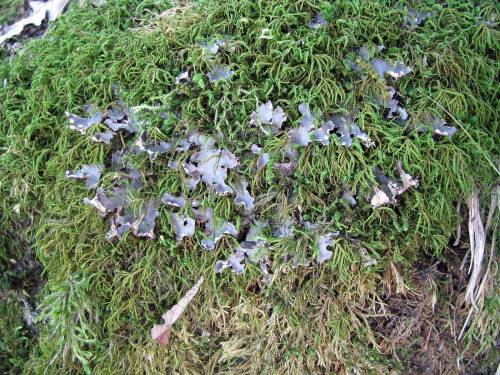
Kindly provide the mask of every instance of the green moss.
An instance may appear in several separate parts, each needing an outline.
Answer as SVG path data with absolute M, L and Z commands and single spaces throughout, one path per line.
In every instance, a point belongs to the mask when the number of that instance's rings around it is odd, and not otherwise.
M 13 23 L 21 14 L 23 9 L 23 4 L 24 4 L 23 0 L 3 0 L 0 5 L 0 25 Z
M 72 6 L 43 40 L 32 41 L 21 55 L 0 65 L 0 78 L 8 80 L 0 90 L 0 173 L 3 228 L 28 217 L 36 222 L 28 231 L 34 235 L 38 258 L 43 262 L 48 280 L 45 307 L 48 318 L 67 305 L 65 327 L 47 326 L 41 335 L 41 344 L 28 366 L 35 373 L 63 367 L 71 374 L 85 370 L 103 374 L 134 371 L 138 373 L 228 371 L 252 373 L 258 369 L 284 373 L 331 372 L 354 365 L 363 370 L 390 368 L 387 358 L 367 357 L 362 352 L 372 347 L 369 324 L 353 312 L 353 305 L 362 310 L 368 296 L 380 294 L 385 287 L 379 280 L 391 261 L 409 267 L 425 253 L 439 255 L 445 251 L 460 219 L 455 208 L 476 187 L 489 187 L 498 176 L 489 162 L 498 154 L 498 31 L 477 21 L 498 13 L 491 1 L 476 7 L 466 1 L 418 2 L 436 13 L 416 30 L 400 29 L 405 13 L 400 3 L 373 1 L 227 1 L 203 2 L 169 17 L 154 20 L 146 8 L 159 12 L 169 8 L 165 2 L 111 0 L 100 8 Z M 285 109 L 294 125 L 299 117 L 297 107 L 303 100 L 324 112 L 360 106 L 360 125 L 377 144 L 367 151 L 358 142 L 349 150 L 334 142 L 328 147 L 312 145 L 302 151 L 297 174 L 293 179 L 277 175 L 269 167 L 265 175 L 253 175 L 251 159 L 242 160 L 241 173 L 249 179 L 254 196 L 269 197 L 257 210 L 263 220 L 290 215 L 300 207 L 305 220 L 327 222 L 347 235 L 337 246 L 333 260 L 325 265 L 292 272 L 281 254 L 311 255 L 313 239 L 305 232 L 295 241 L 274 241 L 276 281 L 263 291 L 258 269 L 252 266 L 244 276 L 214 275 L 213 263 L 230 252 L 236 242 L 227 239 L 214 253 L 201 252 L 197 239 L 178 246 L 174 239 L 167 210 L 161 210 L 156 241 L 128 239 L 114 245 L 104 239 L 107 223 L 81 201 L 90 193 L 80 184 L 65 179 L 64 171 L 83 164 L 109 161 L 111 147 L 94 144 L 66 127 L 65 111 L 76 112 L 88 101 L 103 107 L 112 102 L 115 83 L 128 105 L 158 105 L 158 111 L 144 111 L 151 138 L 169 139 L 179 127 L 224 134 L 221 144 L 239 155 L 256 142 L 273 152 L 277 162 L 286 137 L 268 138 L 247 127 L 250 112 L 260 103 L 270 99 Z M 410 64 L 415 72 L 395 83 L 414 122 L 431 112 L 443 117 L 454 116 L 459 131 L 452 139 L 438 138 L 401 128 L 368 102 L 370 97 L 386 86 L 373 75 L 362 81 L 345 63 L 362 44 L 385 44 L 384 56 Z M 372 166 L 379 166 L 387 175 L 395 174 L 397 160 L 401 160 L 406 171 L 420 179 L 419 187 L 404 194 L 397 206 L 373 210 L 363 198 L 355 210 L 346 208 L 338 197 L 345 184 L 355 187 L 359 197 L 369 196 L 374 182 Z M 174 339 L 168 350 L 154 345 L 149 338 L 149 329 L 201 273 L 208 279 L 204 289 L 181 323 L 174 327 Z M 135 156 L 130 162 L 153 175 L 138 195 L 137 201 L 169 190 L 186 192 L 181 174 L 168 168 L 163 158 L 153 162 Z M 219 62 L 230 64 L 236 74 L 231 81 L 211 86 L 206 77 L 210 65 L 198 42 L 228 35 L 238 43 L 236 52 L 219 54 Z M 192 194 L 214 209 L 218 216 L 236 222 L 241 215 L 230 197 L 220 198 L 200 187 Z M 372 272 L 362 269 L 353 238 L 358 240 L 381 260 Z M 188 67 L 195 73 L 195 84 L 179 96 L 174 87 L 175 76 Z M 320 9 L 331 23 L 326 29 L 310 30 L 306 22 Z M 182 123 L 164 120 L 157 112 L 180 112 Z M 268 28 L 273 39 L 259 39 L 263 28 Z M 69 331 L 79 333 L 68 346 Z M 19 203 L 20 215 L 11 209 Z
M 31 338 L 33 334 L 25 324 L 23 316 L 23 307 L 22 302 L 15 292 L 8 292 L 0 296 L 0 332 L 3 332 L 0 336 L 0 370 L 2 374 L 15 374 L 21 372 L 30 354 L 33 344 Z

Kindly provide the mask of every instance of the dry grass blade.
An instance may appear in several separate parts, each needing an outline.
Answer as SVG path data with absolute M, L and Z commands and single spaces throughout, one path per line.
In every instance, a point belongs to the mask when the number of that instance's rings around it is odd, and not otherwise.
M 478 193 L 474 191 L 468 199 L 469 213 L 469 221 L 468 223 L 471 255 L 471 263 L 469 268 L 470 278 L 466 289 L 465 296 L 466 302 L 470 303 L 476 308 L 477 295 L 476 290 L 479 283 L 486 241 L 485 231 L 481 219 L 479 209 L 479 202 Z
M 492 190 L 491 195 L 491 202 L 486 226 L 483 230 L 479 212 L 479 200 L 476 192 L 469 199 L 469 213 L 470 251 L 472 254 L 471 262 L 472 274 L 466 289 L 466 302 L 472 303 L 472 307 L 470 308 L 463 326 L 457 340 L 461 340 L 475 312 L 481 314 L 481 307 L 485 297 L 488 293 L 488 283 L 492 274 L 491 269 L 494 258 L 496 245 L 496 235 L 497 225 L 494 226 L 492 233 L 493 233 L 490 246 L 490 254 L 487 266 L 482 279 L 480 279 L 481 268 L 486 244 L 486 235 L 490 227 L 494 214 L 498 207 L 499 187 L 497 184 Z

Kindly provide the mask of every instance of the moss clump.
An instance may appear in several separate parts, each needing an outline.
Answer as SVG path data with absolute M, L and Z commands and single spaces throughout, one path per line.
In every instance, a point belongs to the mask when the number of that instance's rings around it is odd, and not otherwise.
M 23 313 L 23 302 L 15 292 L 10 291 L 0 294 L 0 330 L 2 334 L 0 337 L 0 371 L 4 374 L 11 374 L 20 373 L 23 369 L 25 364 L 28 359 L 33 346 L 32 338 L 34 332 L 26 325 Z
M 23 9 L 24 4 L 23 0 L 4 0 L 0 5 L 0 25 L 9 24 L 13 23 L 17 18 L 21 16 Z
M 190 4 L 155 19 L 147 9 L 159 12 L 170 8 L 166 2 L 111 0 L 101 7 L 72 8 L 43 39 L 32 42 L 21 55 L 0 65 L 0 77 L 8 82 L 0 90 L 0 148 L 0 171 L 3 229 L 30 216 L 37 254 L 45 267 L 48 280 L 44 312 L 52 321 L 41 334 L 41 345 L 29 361 L 28 370 L 36 373 L 63 368 L 69 373 L 90 372 L 98 373 L 227 372 L 331 373 L 343 369 L 380 373 L 402 365 L 395 356 L 381 354 L 366 315 L 376 307 L 379 296 L 390 290 L 398 268 L 403 276 L 424 253 L 443 258 L 460 218 L 455 208 L 475 187 L 488 188 L 498 176 L 491 162 L 498 153 L 498 30 L 485 22 L 498 14 L 493 2 L 483 1 L 479 7 L 465 1 L 419 2 L 418 7 L 434 12 L 418 29 L 401 28 L 407 9 L 399 2 L 361 1 L 219 1 Z M 64 111 L 75 112 L 88 102 L 104 107 L 116 99 L 114 87 L 119 84 L 121 98 L 131 106 L 145 105 L 148 137 L 166 141 L 183 129 L 222 134 L 221 145 L 241 156 L 254 142 L 272 153 L 272 161 L 264 173 L 253 174 L 253 159 L 243 159 L 239 173 L 249 179 L 253 196 L 258 197 L 256 215 L 263 220 L 294 216 L 300 211 L 304 220 L 325 223 L 325 229 L 340 229 L 343 235 L 330 262 L 293 271 L 281 255 L 311 256 L 315 250 L 308 232 L 296 231 L 295 239 L 272 239 L 274 283 L 264 286 L 257 267 L 249 267 L 245 275 L 214 275 L 213 263 L 229 254 L 237 242 L 225 239 L 212 254 L 199 249 L 200 234 L 180 245 L 175 242 L 168 212 L 160 212 L 155 242 L 129 238 L 114 245 L 104 239 L 107 223 L 81 201 L 89 194 L 82 185 L 66 180 L 63 171 L 94 163 L 109 164 L 111 152 L 123 145 L 119 139 L 110 146 L 98 145 L 67 129 Z M 340 109 L 360 109 L 359 123 L 377 145 L 367 150 L 358 141 L 348 150 L 335 141 L 327 148 L 315 144 L 302 149 L 294 178 L 278 175 L 271 164 L 281 161 L 286 136 L 268 137 L 248 127 L 249 114 L 268 99 L 284 108 L 294 126 L 299 120 L 298 105 L 304 101 L 326 113 Z M 152 162 L 138 155 L 129 162 L 149 175 L 136 200 L 157 196 L 166 191 L 189 194 L 215 210 L 215 216 L 240 224 L 241 212 L 230 197 L 220 198 L 201 186 L 188 193 L 181 173 L 169 169 L 165 157 Z M 436 138 L 388 121 L 370 99 L 385 90 L 388 83 L 396 85 L 415 126 L 430 113 L 446 119 L 460 130 L 451 138 Z M 373 166 L 393 175 L 399 159 L 407 172 L 420 179 L 420 187 L 405 194 L 398 205 L 375 210 L 364 200 L 374 185 Z M 175 339 L 167 350 L 156 345 L 149 338 L 149 328 L 201 273 L 208 281 L 181 324 L 173 328 Z M 356 50 L 363 45 L 374 46 L 382 44 L 387 48 L 379 56 L 411 65 L 414 73 L 389 83 L 370 73 L 364 78 L 351 70 L 345 60 L 356 59 Z M 206 76 L 212 64 L 199 44 L 228 36 L 235 42 L 235 52 L 217 54 L 217 63 L 229 65 L 237 73 L 230 81 L 211 85 Z M 357 190 L 360 203 L 354 210 L 344 206 L 340 197 L 345 185 Z M 185 90 L 174 85 L 175 77 L 187 67 L 194 74 L 192 86 Z M 379 262 L 369 269 L 363 267 L 358 248 L 365 247 Z M 329 25 L 314 31 L 306 26 L 316 12 L 321 12 Z M 70 332 L 79 333 L 69 344 Z

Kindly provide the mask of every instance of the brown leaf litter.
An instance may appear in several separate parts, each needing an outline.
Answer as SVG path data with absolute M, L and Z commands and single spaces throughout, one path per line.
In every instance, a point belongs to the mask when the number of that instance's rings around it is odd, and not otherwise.
M 27 25 L 41 26 L 43 22 L 46 18 L 50 21 L 57 19 L 62 13 L 70 0 L 50 0 L 46 2 L 40 1 L 30 1 L 29 5 L 32 10 L 32 14 L 20 20 L 9 26 L 6 33 L 0 36 L 0 44 L 3 44 L 5 41 L 21 34 Z
M 172 326 L 180 317 L 194 297 L 197 293 L 204 279 L 200 277 L 196 284 L 182 297 L 176 305 L 175 305 L 162 316 L 164 323 L 159 325 L 154 325 L 151 331 L 151 335 L 153 339 L 157 341 L 162 345 L 168 345 L 170 338 Z

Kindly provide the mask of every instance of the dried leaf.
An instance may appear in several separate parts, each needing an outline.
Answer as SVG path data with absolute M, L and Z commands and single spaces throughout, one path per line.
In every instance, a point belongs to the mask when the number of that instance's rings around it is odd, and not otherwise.
M 105 132 L 97 133 L 93 134 L 91 138 L 94 142 L 99 143 L 101 143 L 108 144 L 108 146 L 115 135 L 115 134 L 116 133 L 110 130 L 106 130 Z
M 242 205 L 247 212 L 253 210 L 254 206 L 254 199 L 248 191 L 248 182 L 242 178 L 235 184 L 234 189 L 236 193 L 235 202 L 236 205 Z
M 358 251 L 361 258 L 363 262 L 363 266 L 365 267 L 369 267 L 377 264 L 377 261 L 373 258 L 371 256 L 365 248 L 359 248 Z
M 196 220 L 197 220 L 205 226 L 205 231 L 211 235 L 214 231 L 214 227 L 213 222 L 214 220 L 213 215 L 213 211 L 211 208 L 205 207 L 199 207 L 199 205 L 197 201 L 193 201 L 192 204 L 193 210 L 196 216 Z
M 165 154 L 171 150 L 171 145 L 168 143 L 163 141 L 151 143 L 147 142 L 147 138 L 146 131 L 143 131 L 132 146 L 132 152 L 139 154 L 144 152 L 148 154 L 150 160 L 153 161 L 159 156 L 157 155 Z
M 370 147 L 374 145 L 373 141 L 369 137 L 366 133 L 362 132 L 358 126 L 355 121 L 358 115 L 357 112 L 349 112 L 342 115 L 336 114 L 331 117 L 330 120 L 336 127 L 336 132 L 340 135 L 339 141 L 342 146 L 350 147 L 352 144 L 352 137 L 358 138 L 366 147 Z
M 209 238 L 203 239 L 201 242 L 201 246 L 206 250 L 210 251 L 214 250 L 217 243 L 222 239 L 224 235 L 228 235 L 237 236 L 238 233 L 233 223 L 228 222 L 224 222 L 221 226 L 214 231 Z
M 129 187 L 133 190 L 138 190 L 144 186 L 143 176 L 141 171 L 133 169 L 132 169 L 119 180 L 120 185 L 121 184 L 125 184 L 121 186 L 128 187 Z
M 133 134 L 137 132 L 137 128 L 133 113 L 121 100 L 107 109 L 105 114 L 107 118 L 104 121 L 107 127 L 113 131 L 116 132 L 123 129 L 130 134 Z
M 196 284 L 182 297 L 176 305 L 175 305 L 162 316 L 164 323 L 159 325 L 154 325 L 151 331 L 151 335 L 153 339 L 157 341 L 163 345 L 168 345 L 171 333 L 172 326 L 180 317 L 194 297 L 197 293 L 204 279 L 200 277 Z
M 348 206 L 354 207 L 357 205 L 357 201 L 356 200 L 352 194 L 352 192 L 350 188 L 347 188 L 343 190 L 342 195 L 342 199 L 343 199 L 350 205 Z
M 184 198 L 180 197 L 176 197 L 172 195 L 169 193 L 165 193 L 161 199 L 161 202 L 167 205 L 174 207 L 180 208 L 184 207 L 185 203 L 186 202 Z
M 423 23 L 427 18 L 431 17 L 434 13 L 432 12 L 421 12 L 412 8 L 407 7 L 407 14 L 404 19 L 403 26 L 411 29 L 416 27 Z
M 66 178 L 81 179 L 86 179 L 86 187 L 89 189 L 95 188 L 98 184 L 103 170 L 103 166 L 99 165 L 84 165 L 77 171 L 65 171 Z
M 208 54 L 209 55 L 215 55 L 222 49 L 223 49 L 229 52 L 234 52 L 235 50 L 235 46 L 233 42 L 231 40 L 227 39 L 222 39 L 220 40 L 216 40 L 215 42 L 207 44 L 208 43 L 201 43 L 200 45 L 204 48 L 204 52 Z
M 358 54 L 363 60 L 368 61 L 370 60 L 370 52 L 368 48 L 364 45 L 358 49 Z
M 95 106 L 91 105 L 85 105 L 84 110 L 90 117 L 80 117 L 76 115 L 66 112 L 66 114 L 69 119 L 69 129 L 77 131 L 85 135 L 87 130 L 94 125 L 101 123 L 103 118 L 103 113 L 98 110 Z
M 185 237 L 193 237 L 195 230 L 195 220 L 189 217 L 182 217 L 179 215 L 174 213 L 172 216 L 172 223 L 174 232 L 178 241 L 181 241 Z
M 370 202 L 373 208 L 376 208 L 389 203 L 395 203 L 397 195 L 400 195 L 410 188 L 418 186 L 418 180 L 413 178 L 412 176 L 406 173 L 403 169 L 400 161 L 398 161 L 397 166 L 401 181 L 395 181 L 385 176 L 379 169 L 375 167 L 374 171 L 376 179 L 380 184 L 381 188 L 374 187 L 374 193 L 371 198 Z
M 216 65 L 218 66 L 213 66 L 211 70 L 207 75 L 211 84 L 212 83 L 222 80 L 227 80 L 231 78 L 234 74 L 235 72 L 231 70 L 230 70 L 229 66 L 224 66 Z
M 319 129 L 315 131 L 314 132 L 313 139 L 318 142 L 322 144 L 324 146 L 328 146 L 329 144 L 329 140 L 331 133 L 335 130 L 335 126 L 332 121 L 328 121 L 324 123 L 323 123 Z
M 301 103 L 298 108 L 299 111 L 302 115 L 300 126 L 302 126 L 308 128 L 312 128 L 313 126 L 313 115 L 308 103 Z
M 253 263 L 257 263 L 263 260 L 268 254 L 267 242 L 262 237 L 261 231 L 267 225 L 261 222 L 255 222 L 250 228 L 245 241 L 242 241 L 236 250 L 234 254 L 230 255 L 227 260 L 220 260 L 216 262 L 215 267 L 216 273 L 220 273 L 225 269 L 230 267 L 235 274 L 243 274 L 245 265 L 243 263 L 246 259 Z
M 446 126 L 447 122 L 444 120 L 440 119 L 436 117 L 433 117 L 432 120 L 431 125 L 433 129 L 433 133 L 437 135 L 443 136 L 447 136 L 451 137 L 452 136 L 456 133 L 457 129 L 455 127 L 451 126 Z
M 370 61 L 372 67 L 379 76 L 380 78 L 384 79 L 386 74 L 390 75 L 392 78 L 397 79 L 402 77 L 408 74 L 412 71 L 411 67 L 404 65 L 401 61 L 394 64 L 389 63 L 381 59 L 374 59 Z
M 134 220 L 133 214 L 129 213 L 123 216 L 117 212 L 116 214 L 110 217 L 110 230 L 106 233 L 105 237 L 107 240 L 111 240 L 115 238 L 121 239 L 124 235 L 132 229 Z
M 293 257 L 291 265 L 292 269 L 296 269 L 299 267 L 308 267 L 310 264 L 311 263 L 309 259 L 305 258 Z
M 257 164 L 257 171 L 261 171 L 268 163 L 270 159 L 270 154 L 266 152 L 262 152 L 262 149 L 258 146 L 254 144 L 251 147 L 251 152 L 254 154 L 258 155 Z
M 276 163 L 275 162 L 274 166 L 279 172 L 286 176 L 289 176 L 293 175 L 296 169 L 299 156 L 298 151 L 289 144 L 284 147 L 284 156 L 289 161 Z
M 290 129 L 288 133 L 290 140 L 291 143 L 294 144 L 304 147 L 308 145 L 311 141 L 311 137 L 310 134 L 312 129 L 302 126 L 297 127 L 299 128 Z
M 261 33 L 259 37 L 259 39 L 262 39 L 269 40 L 273 39 L 273 37 L 269 28 L 263 28 L 262 30 L 261 28 Z
M 273 109 L 273 105 L 271 101 L 266 102 L 268 103 L 263 104 L 257 108 L 257 110 L 252 112 L 250 116 L 250 120 L 249 125 L 259 127 L 267 134 L 276 134 L 280 132 L 283 124 L 287 119 L 287 115 L 281 107 L 277 107 L 276 109 Z
M 332 251 L 328 250 L 328 246 L 329 247 L 333 246 L 335 237 L 338 236 L 338 232 L 332 232 L 319 236 L 319 237 L 317 241 L 317 244 L 319 251 L 316 261 L 321 264 L 322 263 L 327 260 L 328 260 L 332 257 L 333 253 Z
M 262 261 L 260 262 L 259 267 L 261 271 L 264 275 L 263 282 L 265 285 L 269 285 L 272 281 L 273 280 L 273 276 L 269 271 L 269 270 L 271 266 L 271 262 L 269 257 L 267 257 Z
M 289 217 L 284 220 L 274 225 L 272 235 L 277 238 L 283 239 L 284 238 L 292 238 L 294 233 L 294 227 L 295 221 L 291 218 Z
M 397 115 L 399 121 L 406 121 L 408 118 L 408 114 L 404 107 L 400 103 L 397 99 L 394 98 L 396 91 L 393 87 L 388 87 L 388 100 L 385 104 L 383 101 L 377 101 L 382 103 L 386 109 L 390 109 L 387 115 L 387 119 L 392 119 Z
M 246 267 L 242 263 L 245 257 L 244 258 L 244 253 L 239 252 L 241 253 L 236 253 L 230 256 L 227 261 L 224 261 L 220 260 L 216 262 L 215 267 L 215 271 L 216 273 L 220 273 L 225 269 L 229 267 L 231 267 L 233 272 L 238 275 L 243 274 L 244 272 L 244 267 Z
M 311 133 L 314 128 L 314 124 L 313 115 L 309 106 L 307 103 L 302 103 L 298 107 L 299 111 L 302 115 L 300 126 L 298 128 L 290 129 L 288 133 L 291 143 L 304 147 L 308 145 L 311 141 Z
M 309 21 L 308 26 L 309 28 L 316 29 L 320 28 L 326 25 L 327 25 L 328 22 L 324 19 L 320 13 L 317 13 L 311 21 Z
M 183 71 L 185 72 L 181 72 L 175 79 L 175 84 L 178 85 L 183 81 L 188 82 L 190 82 L 189 71 Z
M 155 239 L 154 231 L 156 223 L 156 219 L 159 215 L 158 206 L 159 208 L 159 199 L 150 199 L 144 208 L 143 206 L 141 212 L 136 220 L 132 223 L 133 234 L 138 237 L 146 237 L 150 239 Z
M 191 142 L 200 146 L 200 150 L 191 155 L 190 162 L 184 164 L 184 170 L 190 176 L 189 185 L 190 188 L 195 188 L 200 181 L 204 182 L 209 186 L 214 188 L 219 195 L 225 195 L 234 191 L 227 185 L 225 181 L 227 177 L 228 170 L 236 167 L 238 161 L 235 155 L 228 150 L 215 148 L 215 140 L 212 138 L 198 135 L 194 135 L 189 138 Z
M 64 9 L 69 2 L 69 0 L 48 0 L 47 2 L 37 1 L 30 1 L 29 4 L 33 12 L 30 16 L 24 18 L 9 26 L 8 30 L 4 35 L 0 35 L 0 44 L 4 43 L 7 40 L 21 34 L 25 27 L 29 25 L 40 26 L 47 17 L 49 21 L 52 21 L 59 17 L 62 13 Z
M 111 193 L 109 198 L 103 188 L 98 188 L 95 197 L 91 199 L 85 198 L 83 202 L 86 204 L 91 205 L 97 209 L 102 217 L 106 216 L 117 209 L 124 207 L 127 203 L 125 199 L 126 190 L 120 187 L 116 187 Z
M 355 62 L 351 60 L 346 60 L 346 62 L 349 67 L 349 68 L 358 73 L 363 72 L 363 68 L 358 64 Z

